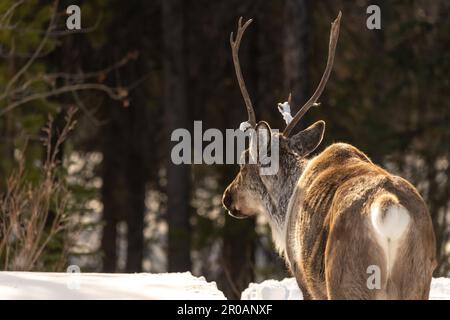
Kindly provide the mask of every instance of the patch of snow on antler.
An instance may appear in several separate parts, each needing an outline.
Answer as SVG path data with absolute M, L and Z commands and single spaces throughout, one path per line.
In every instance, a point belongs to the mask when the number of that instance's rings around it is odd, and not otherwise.
M 291 114 L 291 111 L 289 102 L 285 102 L 283 103 L 278 103 L 278 109 L 287 125 L 293 120 L 293 118 Z
M 239 130 L 243 131 L 244 132 L 249 128 L 251 128 L 252 127 L 250 123 L 247 121 L 240 123 Z

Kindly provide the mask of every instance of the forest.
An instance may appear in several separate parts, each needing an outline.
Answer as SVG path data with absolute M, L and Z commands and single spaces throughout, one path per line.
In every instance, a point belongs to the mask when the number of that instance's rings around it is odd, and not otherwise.
M 275 250 L 267 222 L 263 218 L 240 220 L 232 218 L 222 206 L 222 194 L 239 170 L 238 164 L 212 163 L 175 164 L 170 157 L 176 143 L 170 139 L 174 130 L 182 128 L 194 133 L 195 123 L 201 121 L 202 129 L 236 130 L 248 117 L 235 74 L 230 46 L 230 33 L 236 30 L 239 17 L 254 20 L 246 32 L 239 52 L 242 71 L 258 118 L 281 130 L 285 124 L 277 108 L 292 93 L 293 113 L 312 95 L 326 65 L 330 24 L 341 10 L 342 17 L 333 70 L 318 107 L 312 108 L 296 127 L 303 129 L 319 119 L 326 122 L 325 137 L 317 153 L 334 142 L 350 143 L 366 153 L 373 162 L 410 181 L 418 190 L 428 206 L 436 236 L 438 265 L 433 277 L 450 277 L 450 76 L 450 2 L 443 0 L 347 1 L 316 0 L 229 0 L 73 1 L 1 0 L 0 9 L 0 270 L 63 271 L 70 265 L 78 265 L 82 272 L 134 273 L 191 272 L 216 283 L 227 298 L 238 298 L 250 282 L 285 278 L 288 274 L 287 266 Z M 380 10 L 381 24 L 379 29 L 368 29 L 368 5 L 377 5 Z M 80 8 L 81 28 L 68 29 L 68 9 L 73 4 Z

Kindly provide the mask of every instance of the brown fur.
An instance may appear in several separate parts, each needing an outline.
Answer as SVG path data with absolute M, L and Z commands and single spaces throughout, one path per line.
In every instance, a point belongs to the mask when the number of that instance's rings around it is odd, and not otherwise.
M 233 216 L 241 218 L 262 214 L 269 220 L 273 238 L 278 250 L 285 258 L 303 293 L 305 299 L 427 299 L 435 264 L 435 238 L 429 213 L 423 200 L 413 186 L 405 180 L 391 174 L 372 163 L 366 155 L 351 145 L 339 143 L 330 146 L 317 156 L 311 159 L 306 158 L 321 142 L 325 128 L 324 121 L 319 121 L 291 137 L 279 136 L 279 169 L 276 174 L 268 176 L 259 175 L 259 164 L 243 164 L 239 173 L 224 193 L 223 204 Z M 393 242 L 387 237 L 381 239 L 395 244 L 394 257 L 390 262 L 371 219 L 371 207 L 373 203 L 379 210 L 382 224 L 390 207 L 401 208 L 409 220 L 397 239 Z M 381 274 L 381 289 L 368 289 L 367 282 L 368 277 L 367 268 L 372 265 L 379 266 Z M 389 225 L 398 228 L 398 222 Z M 267 124 L 265 129 L 271 131 Z
M 435 240 L 430 217 L 424 202 L 413 186 L 404 179 L 392 175 L 375 165 L 360 151 L 352 146 L 340 143 L 332 145 L 316 157 L 310 161 L 302 175 L 294 192 L 287 237 L 287 256 L 294 274 L 305 298 L 318 299 L 428 299 L 432 273 L 435 266 Z M 383 251 L 374 238 L 369 216 L 371 204 L 378 199 L 393 194 L 408 211 L 413 222 L 407 232 L 406 237 L 398 251 L 394 266 L 388 279 L 386 279 L 385 260 Z M 382 289 L 368 289 L 366 283 L 368 276 L 366 270 L 369 265 L 379 265 L 382 272 Z

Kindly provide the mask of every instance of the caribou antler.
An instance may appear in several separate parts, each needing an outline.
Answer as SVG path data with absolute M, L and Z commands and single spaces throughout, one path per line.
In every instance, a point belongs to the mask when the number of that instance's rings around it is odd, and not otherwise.
M 250 97 L 246 88 L 245 82 L 241 71 L 238 53 L 242 37 L 246 29 L 252 21 L 252 19 L 247 20 L 243 26 L 242 23 L 242 17 L 240 17 L 238 23 L 238 28 L 237 33 L 235 38 L 233 40 L 233 31 L 230 35 L 230 44 L 232 51 L 232 57 L 237 79 L 239 84 L 240 89 L 246 105 L 248 116 L 248 121 L 250 125 L 254 128 L 256 125 L 256 119 L 255 114 Z
M 302 107 L 297 113 L 292 120 L 287 126 L 283 132 L 283 136 L 289 136 L 292 130 L 305 113 L 313 106 L 314 106 L 321 95 L 329 78 L 332 69 L 339 32 L 341 15 L 341 12 L 339 12 L 338 16 L 332 24 L 331 26 L 329 46 L 327 63 L 326 67 L 319 84 L 313 95 L 311 97 Z

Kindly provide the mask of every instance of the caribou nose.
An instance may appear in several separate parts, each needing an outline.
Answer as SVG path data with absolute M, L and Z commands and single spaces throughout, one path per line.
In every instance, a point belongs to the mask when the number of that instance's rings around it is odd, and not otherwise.
M 225 192 L 223 196 L 222 202 L 224 207 L 227 209 L 231 209 L 230 208 L 232 204 L 232 197 L 230 193 L 229 192 Z

